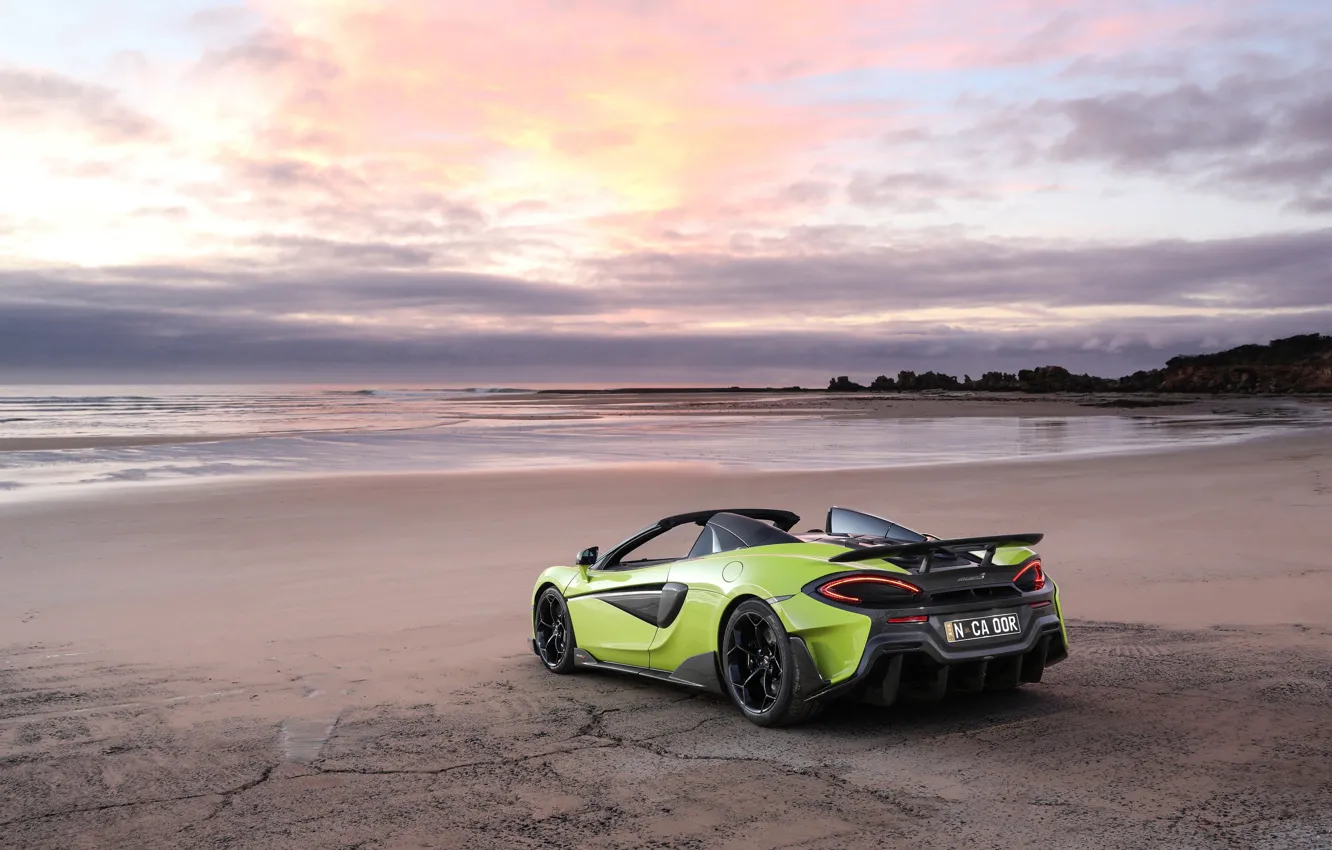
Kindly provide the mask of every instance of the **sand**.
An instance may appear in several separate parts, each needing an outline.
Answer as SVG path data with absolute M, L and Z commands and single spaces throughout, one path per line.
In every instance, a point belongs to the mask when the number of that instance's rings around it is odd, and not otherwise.
M 116 490 L 115 494 L 4 507 L 0 519 L 0 847 L 953 847 L 1332 847 L 1332 437 L 1307 434 L 1222 448 L 1112 458 L 838 473 L 727 473 L 701 466 L 492 474 L 359 476 Z M 790 731 L 749 726 L 725 701 L 613 676 L 549 676 L 524 646 L 533 576 L 588 545 L 608 546 L 657 516 L 704 506 L 759 505 L 793 508 L 814 528 L 830 504 L 855 506 L 939 535 L 1038 530 L 1048 534 L 1040 549 L 1071 616 L 1072 657 L 1036 686 L 916 708 L 851 710 Z
M 0 452 L 49 451 L 73 449 L 120 447 L 139 447 L 216 442 L 240 438 L 246 435 L 158 435 L 125 436 L 85 435 L 0 438 Z

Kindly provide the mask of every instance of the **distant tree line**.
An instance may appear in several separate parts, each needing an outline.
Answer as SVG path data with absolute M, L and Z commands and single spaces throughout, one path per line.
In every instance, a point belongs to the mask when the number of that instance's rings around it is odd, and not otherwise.
M 831 379 L 828 389 L 834 391 L 916 392 L 934 390 L 964 390 L 998 392 L 1029 392 L 1034 393 L 1057 392 L 1150 391 L 1159 388 L 1165 370 L 1140 371 L 1122 378 L 1110 379 L 1084 374 L 1074 374 L 1063 367 L 1054 365 L 1021 370 L 1015 374 L 993 371 L 984 373 L 977 380 L 966 374 L 961 380 L 952 375 L 933 371 L 919 372 L 903 370 L 894 378 L 880 374 L 867 386 L 851 381 L 847 375 Z
M 1021 370 L 1015 374 L 993 371 L 982 374 L 978 380 L 966 375 L 961 379 L 941 372 L 900 371 L 895 378 L 880 374 L 867 387 L 841 375 L 830 380 L 828 391 L 918 392 L 936 390 L 1045 393 L 1140 392 L 1332 393 L 1332 336 L 1309 334 L 1274 340 L 1266 345 L 1247 345 L 1212 354 L 1174 357 L 1162 368 L 1135 372 L 1117 379 L 1072 373 L 1062 366 L 1051 365 Z

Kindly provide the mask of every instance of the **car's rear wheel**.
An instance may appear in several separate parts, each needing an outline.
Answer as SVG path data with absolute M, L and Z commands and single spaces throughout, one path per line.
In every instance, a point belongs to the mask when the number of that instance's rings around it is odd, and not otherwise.
M 750 599 L 736 607 L 723 630 L 721 652 L 723 681 L 732 700 L 751 722 L 765 726 L 789 725 L 809 719 L 818 713 L 818 704 L 805 701 L 802 696 L 800 672 L 783 625 L 771 607 L 758 599 Z
M 539 656 L 548 670 L 558 674 L 568 673 L 574 671 L 574 649 L 576 645 L 572 624 L 564 598 L 556 588 L 548 587 L 538 598 L 534 613 L 534 633 Z

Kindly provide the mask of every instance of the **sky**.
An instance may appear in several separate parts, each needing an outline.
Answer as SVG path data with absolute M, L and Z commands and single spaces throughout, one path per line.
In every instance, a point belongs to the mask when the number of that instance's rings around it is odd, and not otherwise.
M 1108 376 L 1161 365 L 1168 357 L 1332 328 L 1332 4 L 1281 0 L 528 0 L 0 0 L 0 381 L 433 380 L 461 383 L 821 384 L 837 373 L 865 380 L 906 369 L 975 374 L 1054 363 Z

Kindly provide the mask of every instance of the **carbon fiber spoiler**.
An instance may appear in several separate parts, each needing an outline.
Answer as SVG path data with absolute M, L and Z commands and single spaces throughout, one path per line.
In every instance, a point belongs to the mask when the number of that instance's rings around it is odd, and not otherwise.
M 854 549 L 829 558 L 832 563 L 851 563 L 884 558 L 920 558 L 919 572 L 928 573 L 934 552 L 947 552 L 951 553 L 984 550 L 985 554 L 981 566 L 989 566 L 997 549 L 1006 546 L 1032 546 L 1044 539 L 1042 533 L 1020 533 L 979 537 L 930 540 L 920 542 L 891 544 Z

